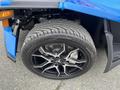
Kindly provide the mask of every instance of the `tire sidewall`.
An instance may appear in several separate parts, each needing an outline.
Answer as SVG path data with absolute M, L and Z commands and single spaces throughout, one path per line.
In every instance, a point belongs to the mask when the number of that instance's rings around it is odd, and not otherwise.
M 31 61 L 31 56 L 34 50 L 40 47 L 41 46 L 45 45 L 49 43 L 56 42 L 62 42 L 68 44 L 68 45 L 71 44 L 76 45 L 74 46 L 79 47 L 83 49 L 87 55 L 89 59 L 89 63 L 85 70 L 80 72 L 80 73 L 74 76 L 68 77 L 64 77 L 58 78 L 57 79 L 65 79 L 72 78 L 83 74 L 89 70 L 92 66 L 94 61 L 93 61 L 95 58 L 95 54 L 96 52 L 94 51 L 94 47 L 91 46 L 93 45 L 89 45 L 87 41 L 86 43 L 86 41 L 74 36 L 69 35 L 65 35 L 61 34 L 62 35 L 58 34 L 52 34 L 54 35 L 49 35 L 41 36 L 37 37 L 32 40 L 31 40 L 27 43 L 26 43 L 22 49 L 21 54 L 22 59 L 25 66 L 30 70 L 35 73 L 39 75 L 47 78 L 52 78 L 50 77 L 48 76 L 44 76 L 44 75 L 39 73 L 35 71 L 33 67 L 31 66 L 32 60 Z M 53 78 L 51 79 L 55 79 L 57 78 L 55 78 Z

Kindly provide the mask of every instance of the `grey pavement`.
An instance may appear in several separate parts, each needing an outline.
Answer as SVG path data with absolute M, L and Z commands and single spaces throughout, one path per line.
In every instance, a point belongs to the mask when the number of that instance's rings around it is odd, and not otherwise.
M 98 49 L 98 54 L 96 60 L 92 69 L 85 74 L 81 76 L 72 79 L 66 80 L 53 80 L 44 78 L 36 75 L 32 73 L 27 69 L 26 68 L 23 64 L 20 55 L 20 53 L 18 53 L 17 57 L 17 61 L 16 63 L 12 62 L 9 58 L 6 57 L 6 55 L 3 38 L 3 31 L 0 24 L 0 90 L 120 90 L 120 66 L 119 66 L 115 68 L 111 71 L 107 73 L 103 73 L 106 63 L 107 59 L 105 51 L 103 48 Z

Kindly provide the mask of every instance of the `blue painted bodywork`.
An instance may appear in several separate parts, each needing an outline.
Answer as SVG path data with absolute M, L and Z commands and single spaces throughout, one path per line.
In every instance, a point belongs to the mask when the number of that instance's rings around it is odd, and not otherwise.
M 11 0 L 3 0 L 0 2 L 0 6 L 7 6 L 11 4 Z
M 104 18 L 115 21 L 120 22 L 120 0 L 66 0 L 64 1 L 59 4 L 59 8 L 63 9 L 61 10 L 66 9 L 71 10 L 87 14 L 99 17 Z
M 59 8 L 63 10 L 66 9 L 75 11 L 91 15 L 99 17 L 104 18 L 115 21 L 120 22 L 120 0 L 66 0 L 64 1 L 59 3 Z M 16 48 L 17 42 L 16 37 L 12 34 L 12 30 L 11 27 L 5 27 L 4 30 L 5 43 L 7 52 L 9 57 L 13 59 L 14 61 L 16 58 Z M 0 5 L 4 7 L 5 6 L 7 6 L 11 4 L 12 0 L 2 0 L 2 2 L 0 2 Z
M 7 53 L 8 57 L 9 57 L 13 60 L 15 61 L 16 59 L 16 44 L 17 46 L 16 42 L 16 38 L 13 34 L 12 32 L 12 28 L 10 27 L 4 27 L 4 39 Z
M 10 27 L 4 27 L 4 41 L 6 49 L 7 55 L 7 56 L 13 60 L 14 61 L 16 61 L 16 53 L 17 41 L 16 36 L 14 36 L 12 32 L 12 28 Z M 11 0 L 2 0 L 2 2 L 0 2 L 0 6 L 7 6 L 11 4 Z

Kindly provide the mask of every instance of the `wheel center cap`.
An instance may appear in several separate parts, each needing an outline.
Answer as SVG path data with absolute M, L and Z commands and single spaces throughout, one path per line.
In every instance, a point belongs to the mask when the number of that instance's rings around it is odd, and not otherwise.
M 60 58 L 58 57 L 54 59 L 56 60 L 54 61 L 60 61 Z
M 56 63 L 62 63 L 61 58 L 59 57 L 57 57 L 54 59 Z

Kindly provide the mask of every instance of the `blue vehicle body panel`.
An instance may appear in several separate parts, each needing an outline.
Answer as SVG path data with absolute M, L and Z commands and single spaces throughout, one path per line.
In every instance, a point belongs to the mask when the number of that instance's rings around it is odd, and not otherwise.
M 7 55 L 7 56 L 13 60 L 14 61 L 16 61 L 16 46 L 17 48 L 16 44 L 17 46 L 16 40 L 17 42 L 16 36 L 14 36 L 12 32 L 12 28 L 10 27 L 4 27 L 4 41 L 6 49 Z M 0 2 L 0 6 L 9 6 L 12 2 L 12 0 L 2 0 L 2 2 Z
M 120 22 L 120 0 L 65 0 L 62 2 L 58 2 L 59 4 L 58 8 L 63 9 L 61 10 L 66 9 L 71 10 L 87 14 L 99 17 L 104 18 L 118 22 Z M 13 59 L 14 61 L 16 58 L 16 49 L 17 45 L 16 47 L 17 43 L 16 36 L 15 37 L 12 33 L 12 28 L 10 27 L 5 27 L 4 30 L 5 43 L 7 52 L 9 57 Z M 12 0 L 2 0 L 2 2 L 0 2 L 0 6 L 9 6 L 12 2 Z
M 63 9 L 61 10 L 66 9 L 71 10 L 87 14 L 99 17 L 104 18 L 118 22 L 120 22 L 120 7 L 119 3 L 120 5 L 120 0 L 66 0 L 62 2 L 61 2 L 59 6 L 59 8 Z
M 4 40 L 5 44 L 8 57 L 9 57 L 13 60 L 16 60 L 16 38 L 13 34 L 12 32 L 12 28 L 10 27 L 5 27 L 4 30 Z
M 13 2 L 10 0 L 3 0 L 0 2 L 0 6 L 7 6 L 11 4 Z

